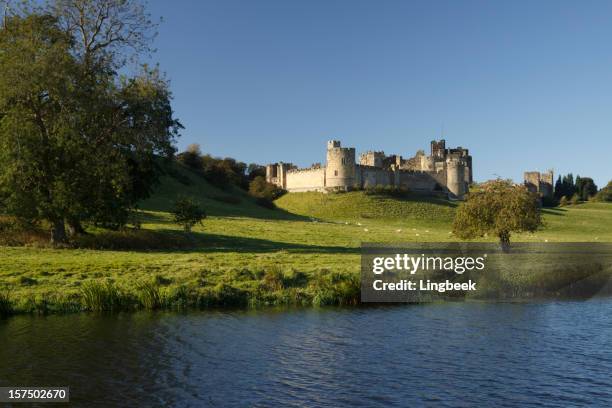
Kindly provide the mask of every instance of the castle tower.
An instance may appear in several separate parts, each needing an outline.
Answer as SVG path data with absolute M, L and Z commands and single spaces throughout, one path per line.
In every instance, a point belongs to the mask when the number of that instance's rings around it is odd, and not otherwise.
M 456 198 L 462 199 L 466 192 L 465 165 L 461 159 L 450 157 L 446 160 L 447 180 L 447 187 L 451 194 Z
M 446 154 L 445 139 L 442 139 L 438 141 L 435 140 L 431 141 L 430 145 L 431 147 L 431 156 L 438 159 L 444 159 Z
M 355 148 L 342 148 L 340 141 L 333 140 L 328 142 L 327 147 L 327 161 L 325 177 L 326 181 L 325 188 L 340 188 L 348 190 L 355 184 L 356 178 Z

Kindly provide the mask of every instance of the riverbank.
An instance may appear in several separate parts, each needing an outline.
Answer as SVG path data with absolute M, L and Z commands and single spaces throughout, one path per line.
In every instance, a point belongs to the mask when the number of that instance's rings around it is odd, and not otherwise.
M 440 242 L 457 240 L 450 233 L 450 217 L 444 218 L 439 215 L 451 207 L 436 207 L 437 216 L 428 217 L 420 211 L 412 216 L 403 206 L 403 217 L 371 218 L 340 213 L 324 218 L 308 218 L 276 219 L 214 215 L 207 219 L 203 227 L 198 227 L 190 238 L 195 243 L 193 248 L 157 250 L 117 250 L 61 249 L 29 247 L 0 247 L 0 309 L 5 313 L 57 313 L 96 310 L 170 309 L 228 307 L 259 307 L 273 305 L 295 305 L 308 306 L 357 304 L 359 297 L 360 244 L 364 241 L 381 242 Z M 571 208 L 544 210 L 545 228 L 534 234 L 524 234 L 513 237 L 514 241 L 535 242 L 612 242 L 612 204 L 588 203 Z M 165 211 L 146 211 L 141 214 L 143 233 L 161 233 L 182 234 Z M 322 200 L 340 200 L 332 195 L 316 198 Z M 286 210 L 300 211 L 286 204 Z

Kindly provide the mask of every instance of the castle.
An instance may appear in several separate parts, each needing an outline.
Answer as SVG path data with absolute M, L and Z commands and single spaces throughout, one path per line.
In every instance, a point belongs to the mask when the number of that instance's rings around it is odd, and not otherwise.
M 554 177 L 553 172 L 554 171 L 550 170 L 545 173 L 541 173 L 537 171 L 525 172 L 524 175 L 524 183 L 528 190 L 532 192 L 537 193 L 542 197 L 551 198 L 553 197 L 553 183 Z
M 333 140 L 327 142 L 326 165 L 317 164 L 305 169 L 299 169 L 290 163 L 280 162 L 266 165 L 266 178 L 268 182 L 276 185 L 290 192 L 349 190 L 369 188 L 377 186 L 390 186 L 406 188 L 410 191 L 431 194 L 447 194 L 451 197 L 461 199 L 468 191 L 469 185 L 473 180 L 472 158 L 468 150 L 461 147 L 447 149 L 445 139 L 431 142 L 431 152 L 428 156 L 421 150 L 408 160 L 398 155 L 386 155 L 381 151 L 368 151 L 360 155 L 357 164 L 355 148 L 341 146 L 341 141 Z

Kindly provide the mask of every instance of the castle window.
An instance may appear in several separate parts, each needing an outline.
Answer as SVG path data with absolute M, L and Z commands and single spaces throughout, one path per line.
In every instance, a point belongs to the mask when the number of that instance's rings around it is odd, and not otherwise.
M 342 161 L 342 165 L 343 165 L 347 164 L 345 162 L 345 158 L 342 158 L 341 163 Z
M 335 177 L 336 176 L 338 176 L 338 172 L 336 169 L 334 172 Z

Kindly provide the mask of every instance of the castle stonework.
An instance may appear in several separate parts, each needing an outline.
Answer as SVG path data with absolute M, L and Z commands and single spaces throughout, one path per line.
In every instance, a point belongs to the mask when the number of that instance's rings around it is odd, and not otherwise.
M 304 169 L 299 169 L 290 163 L 274 163 L 266 166 L 266 180 L 290 192 L 320 191 L 361 189 L 379 186 L 390 186 L 406 188 L 410 191 L 433 194 L 447 194 L 452 197 L 461 199 L 468 191 L 469 185 L 473 180 L 472 159 L 468 150 L 461 147 L 450 149 L 446 148 L 444 139 L 430 142 L 431 152 L 429 156 L 419 150 L 414 157 L 406 159 L 398 155 L 387 155 L 380 151 L 369 151 L 361 154 L 357 164 L 355 148 L 342 147 L 340 141 L 332 140 L 327 143 L 326 166 L 317 165 Z
M 524 183 L 528 190 L 532 192 L 540 194 L 541 197 L 545 197 L 549 198 L 553 197 L 553 183 L 554 177 L 553 172 L 554 171 L 550 170 L 545 173 L 541 173 L 537 171 L 527 172 L 524 173 Z

